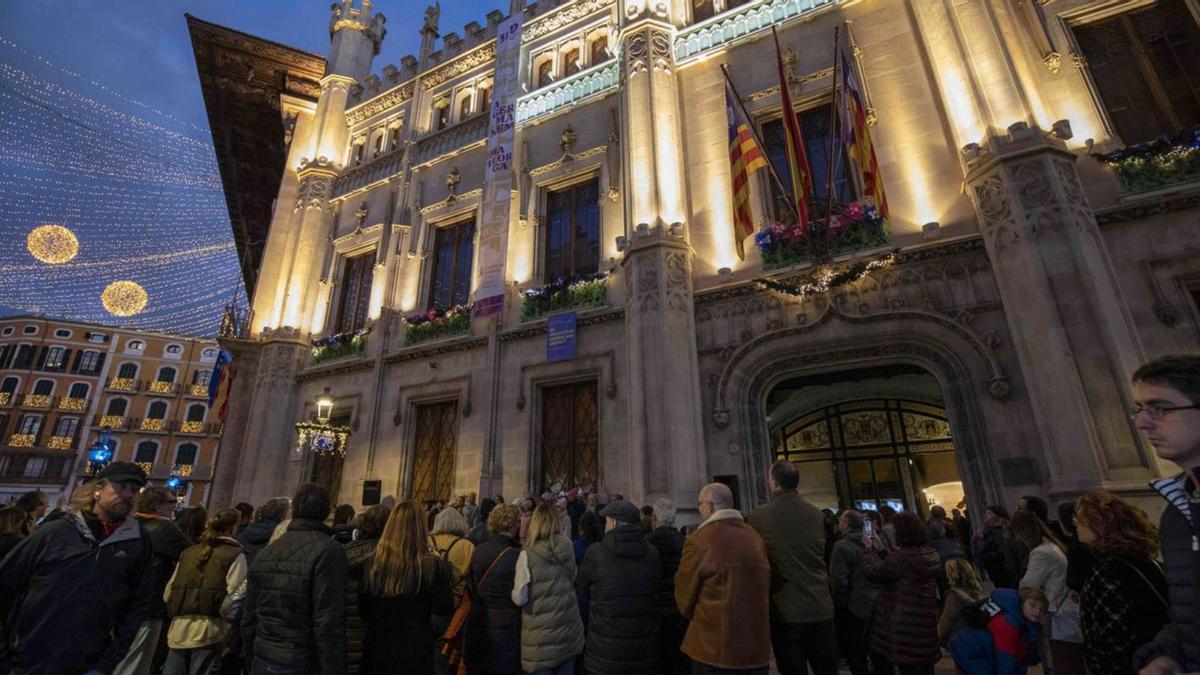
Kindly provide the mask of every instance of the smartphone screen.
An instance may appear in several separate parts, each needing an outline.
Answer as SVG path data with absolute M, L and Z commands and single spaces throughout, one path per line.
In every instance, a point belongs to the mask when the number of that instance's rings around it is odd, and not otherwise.
M 864 520 L 863 527 L 863 534 L 864 538 L 870 538 L 873 534 L 873 524 L 871 520 Z

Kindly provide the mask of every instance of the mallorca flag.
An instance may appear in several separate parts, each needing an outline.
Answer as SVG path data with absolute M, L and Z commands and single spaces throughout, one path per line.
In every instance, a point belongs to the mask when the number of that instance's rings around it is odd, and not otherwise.
M 750 197 L 749 178 L 752 173 L 767 167 L 766 159 L 752 132 L 748 121 L 735 101 L 730 86 L 726 81 L 725 92 L 729 149 L 731 168 L 734 218 L 734 235 L 737 253 L 740 259 L 744 259 L 743 239 L 755 232 L 749 205 Z
M 888 216 L 888 204 L 879 172 L 878 163 L 871 139 L 857 76 L 850 60 L 842 50 L 841 55 L 842 65 L 844 104 L 842 111 L 842 140 L 844 145 L 850 148 L 850 152 L 861 170 L 865 195 L 872 198 L 879 213 L 885 220 Z
M 224 421 L 229 396 L 234 374 L 230 367 L 233 357 L 232 353 L 225 349 L 221 349 L 215 362 L 209 384 L 209 411 L 215 411 L 219 420 Z
M 802 228 L 806 228 L 809 218 L 807 207 L 807 202 L 812 190 L 812 174 L 795 111 L 777 34 L 775 34 L 780 93 L 783 113 L 782 117 L 787 155 L 788 167 L 792 184 L 792 195 L 795 201 L 795 209 L 797 216 L 797 224 Z

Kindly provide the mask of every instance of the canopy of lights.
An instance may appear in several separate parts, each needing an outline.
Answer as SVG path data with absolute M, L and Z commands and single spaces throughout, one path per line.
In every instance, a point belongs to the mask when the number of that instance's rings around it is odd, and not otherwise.
M 0 314 L 27 313 L 209 337 L 216 332 L 224 306 L 245 296 L 215 158 L 207 130 L 179 120 L 58 65 L 35 51 L 0 34 L 0 224 L 8 245 L 0 247 Z

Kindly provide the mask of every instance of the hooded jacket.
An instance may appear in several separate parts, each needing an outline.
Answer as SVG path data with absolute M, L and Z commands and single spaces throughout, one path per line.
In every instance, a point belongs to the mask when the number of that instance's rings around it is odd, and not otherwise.
M 541 540 L 527 546 L 521 553 L 517 563 L 517 581 L 513 593 L 515 602 L 523 607 L 521 618 L 521 661 L 523 671 L 530 672 L 558 666 L 582 653 L 584 649 L 584 633 L 574 589 L 574 583 L 577 573 L 572 544 L 565 536 L 557 535 L 548 540 Z
M 254 556 L 264 547 L 268 544 L 275 529 L 280 523 L 276 521 L 259 519 L 253 522 L 247 526 L 237 534 L 236 538 L 245 550 L 248 563 L 253 561 Z
M 658 599 L 662 570 L 658 552 L 645 541 L 643 530 L 637 524 L 621 524 L 607 533 L 599 543 L 589 547 L 579 571 L 577 585 L 580 595 L 589 601 L 589 625 L 584 662 L 587 673 L 594 675 L 637 675 L 658 673 L 660 668 L 657 646 L 657 634 L 660 618 Z
M 1188 496 L 1196 493 L 1197 488 L 1191 484 L 1185 473 L 1150 483 L 1168 503 L 1160 520 L 1159 539 L 1167 580 L 1169 585 L 1170 621 L 1158 634 L 1153 641 L 1145 645 L 1135 654 L 1134 665 L 1139 670 L 1157 657 L 1164 656 L 1174 659 L 1186 673 L 1200 671 L 1200 641 L 1196 632 L 1200 627 L 1200 604 L 1197 597 L 1200 574 L 1200 513 L 1194 511 Z
M 979 610 L 987 620 L 984 627 L 968 627 L 958 632 L 950 643 L 950 650 L 956 665 L 967 675 L 1024 675 L 1035 653 L 1040 633 L 1038 626 L 1029 622 L 1024 616 L 1018 592 L 1011 589 L 997 589 L 991 594 L 990 602 L 984 603 Z
M 11 669 L 28 675 L 54 675 L 79 673 L 92 669 L 110 673 L 124 657 L 142 621 L 149 617 L 152 543 L 136 519 L 129 517 L 103 540 L 82 516 L 75 514 L 44 524 L 17 545 L 0 563 L 0 608 L 7 610 L 0 648 L 0 670 Z

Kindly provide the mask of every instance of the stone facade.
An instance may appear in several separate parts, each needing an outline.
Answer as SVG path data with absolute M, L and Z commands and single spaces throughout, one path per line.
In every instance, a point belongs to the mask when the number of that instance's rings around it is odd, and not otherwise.
M 444 485 L 438 498 L 468 492 L 512 497 L 542 490 L 549 439 L 547 391 L 562 384 L 593 380 L 596 394 L 579 407 L 594 415 L 599 487 L 642 503 L 666 495 L 688 509 L 701 485 L 720 475 L 733 482 L 746 507 L 762 498 L 779 420 L 769 420 L 765 401 L 782 382 L 861 369 L 913 366 L 937 380 L 968 504 L 1007 503 L 1032 492 L 1057 500 L 1099 485 L 1142 500 L 1148 480 L 1167 471 L 1128 420 L 1130 372 L 1150 357 L 1200 346 L 1200 229 L 1196 228 L 1200 184 L 1184 182 L 1153 192 L 1124 192 L 1112 170 L 1088 155 L 1123 145 L 1070 31 L 1123 8 L 1082 0 L 1054 3 L 791 0 L 707 3 L 576 0 L 514 5 L 463 32 L 441 34 L 436 7 L 426 11 L 421 54 L 369 74 L 385 23 L 370 5 L 335 4 L 328 65 L 315 106 L 282 100 L 284 114 L 296 118 L 247 332 L 224 340 L 239 362 L 214 503 L 270 498 L 316 476 L 332 482 L 342 502 L 360 504 L 364 481 L 380 481 L 383 494 L 409 495 L 415 483 Z M 834 29 L 840 30 L 862 85 L 883 184 L 890 203 L 889 246 L 835 256 L 834 268 L 899 250 L 894 261 L 846 284 L 796 297 L 768 289 L 755 279 L 791 280 L 817 271 L 811 261 L 768 271 L 750 240 L 745 261 L 735 255 L 722 68 L 726 68 L 757 127 L 781 115 L 772 26 L 784 48 L 798 109 L 829 103 Z M 578 308 L 575 359 L 547 360 L 547 317 L 522 313 L 523 292 L 547 284 L 548 196 L 588 180 L 597 182 L 600 273 L 609 272 L 603 305 Z M 498 313 L 476 312 L 462 332 L 414 343 L 406 318 L 432 306 L 441 235 L 472 218 L 471 301 L 500 269 L 505 291 Z M 314 416 L 316 397 L 327 391 L 335 400 L 333 416 L 350 429 L 344 457 L 332 474 L 297 439 L 295 425 Z M 420 419 L 433 404 L 452 403 L 453 427 L 442 450 L 427 450 Z M 511 171 L 511 206 L 496 238 L 487 181 Z M 311 343 L 347 327 L 366 331 L 337 359 L 319 358 Z M 751 178 L 754 221 L 769 224 L 774 210 L 767 171 Z M 520 86 L 507 92 L 500 71 L 515 52 Z M 516 128 L 510 147 L 488 136 L 509 122 Z M 364 322 L 346 323 L 363 288 Z

